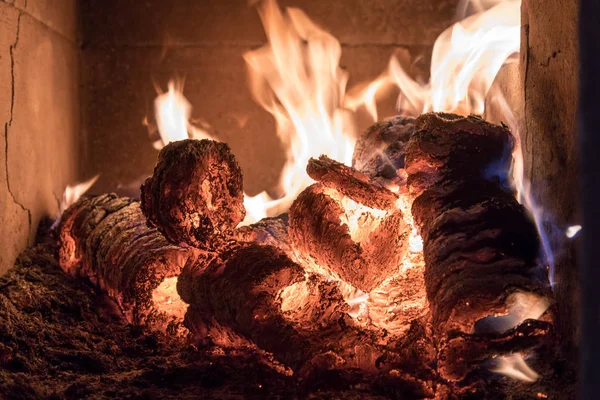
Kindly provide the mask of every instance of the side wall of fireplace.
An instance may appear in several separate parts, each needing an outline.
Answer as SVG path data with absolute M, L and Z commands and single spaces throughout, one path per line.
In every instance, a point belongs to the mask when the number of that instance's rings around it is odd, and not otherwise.
M 535 189 L 534 198 L 545 211 L 552 222 L 547 230 L 553 233 L 548 237 L 556 251 L 554 255 L 555 269 L 556 327 L 565 349 L 569 354 L 575 354 L 571 346 L 577 342 L 579 283 L 578 262 L 575 251 L 577 240 L 568 240 L 564 233 L 567 226 L 580 223 L 578 207 L 579 201 L 578 191 L 577 116 L 579 63 L 578 48 L 578 2 L 570 0 L 523 0 L 522 9 L 521 79 L 524 90 L 524 115 L 523 132 L 525 155 L 526 175 Z
M 0 136 L 0 239 L 2 246 L 0 253 L 0 275 L 9 269 L 20 252 L 33 243 L 39 222 L 46 216 L 53 217 L 57 214 L 59 201 L 66 185 L 75 182 L 78 174 L 79 109 L 79 61 L 77 39 L 77 0 L 48 1 L 44 0 L 0 0 L 0 117 L 2 132 Z

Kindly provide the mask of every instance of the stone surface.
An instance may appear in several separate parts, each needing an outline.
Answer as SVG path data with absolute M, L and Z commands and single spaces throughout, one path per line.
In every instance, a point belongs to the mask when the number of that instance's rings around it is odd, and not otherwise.
M 185 47 L 192 46 L 221 46 L 248 47 L 261 45 L 265 39 L 257 12 L 250 4 L 257 1 L 239 0 L 180 0 L 172 2 L 149 0 L 142 2 L 131 0 L 83 0 L 82 13 L 85 43 L 90 47 L 105 46 L 115 47 L 126 46 Z M 388 46 L 431 45 L 435 39 L 449 24 L 454 15 L 458 0 L 405 0 L 401 1 L 387 0 L 362 1 L 358 0 L 331 1 L 313 0 L 279 0 L 280 7 L 294 7 L 302 9 L 317 23 L 328 30 L 344 44 L 363 46 Z
M 0 234 L 3 241 L 3 250 L 0 255 L 0 275 L 10 268 L 19 252 L 33 242 L 39 221 L 45 216 L 56 217 L 58 204 L 66 185 L 75 183 L 77 179 L 78 158 L 79 112 L 78 87 L 78 52 L 75 42 L 53 29 L 51 24 L 66 24 L 63 19 L 51 17 L 62 13 L 75 15 L 75 10 L 69 8 L 68 3 L 74 7 L 74 2 L 54 3 L 55 9 L 51 5 L 33 1 L 28 3 L 17 1 L 0 3 L 0 109 L 2 132 L 0 146 Z M 41 21 L 35 18 L 36 13 L 42 18 L 50 19 Z
M 79 11 L 78 4 L 78 0 L 11 0 L 16 8 L 34 18 L 50 29 L 70 40 L 74 42 L 78 40 L 78 15 Z
M 577 2 L 562 0 L 543 1 L 539 0 L 524 0 L 522 7 L 521 71 L 524 87 L 524 118 L 523 141 L 527 177 L 535 190 L 533 194 L 537 203 L 543 206 L 555 228 L 558 251 L 555 255 L 555 291 L 557 303 L 556 328 L 565 343 L 573 343 L 577 328 L 578 269 L 573 242 L 567 242 L 564 236 L 564 230 L 567 226 L 578 223 L 578 184 L 576 138 L 576 113 L 578 94 L 578 58 L 577 33 L 578 11 Z

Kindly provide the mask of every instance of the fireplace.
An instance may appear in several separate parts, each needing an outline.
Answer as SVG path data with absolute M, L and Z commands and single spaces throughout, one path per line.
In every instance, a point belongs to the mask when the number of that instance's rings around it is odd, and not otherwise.
M 579 215 L 575 114 L 578 94 L 577 5 L 533 0 L 363 2 L 273 1 L 139 2 L 73 0 L 57 4 L 17 0 L 0 2 L 4 32 L 0 60 L 4 81 L 5 149 L 2 224 L 6 245 L 1 257 L 0 316 L 4 323 L 0 343 L 0 388 L 14 398 L 239 397 L 415 398 L 573 398 L 576 394 L 579 298 L 576 249 L 582 224 Z

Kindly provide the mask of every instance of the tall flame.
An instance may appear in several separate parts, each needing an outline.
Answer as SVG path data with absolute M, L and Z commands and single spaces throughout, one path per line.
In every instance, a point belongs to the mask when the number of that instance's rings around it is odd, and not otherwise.
M 434 44 L 431 62 L 430 81 L 425 84 L 416 81 L 403 69 L 399 60 L 393 56 L 390 60 L 387 70 L 378 78 L 348 98 L 346 105 L 351 109 L 356 109 L 357 105 L 364 104 L 374 120 L 378 119 L 375 104 L 378 92 L 390 86 L 395 86 L 401 90 L 397 104 L 398 111 L 405 115 L 415 116 L 432 111 L 452 112 L 462 114 L 483 114 L 485 106 L 485 98 L 494 80 L 502 65 L 513 60 L 510 56 L 518 53 L 520 46 L 520 0 L 463 0 L 459 6 L 458 21 L 439 36 Z
M 287 160 L 283 168 L 280 181 L 281 198 L 274 200 L 264 192 L 255 197 L 247 199 L 246 204 L 249 214 L 255 219 L 266 215 L 275 215 L 285 211 L 300 192 L 313 182 L 308 176 L 305 169 L 309 159 L 323 154 L 349 165 L 354 147 L 353 126 L 349 121 L 350 114 L 342 108 L 348 76 L 339 66 L 341 46 L 335 38 L 312 22 L 304 12 L 295 8 L 288 8 L 284 14 L 274 0 L 267 0 L 257 6 L 269 43 L 261 48 L 245 53 L 244 58 L 248 66 L 250 86 L 254 99 L 274 117 L 277 125 L 277 133 L 287 152 Z
M 183 96 L 183 81 L 179 80 L 171 80 L 168 84 L 168 91 L 157 96 L 154 102 L 154 107 L 157 126 L 161 141 L 155 142 L 155 146 L 158 150 L 170 142 L 182 140 L 190 138 L 197 139 L 211 138 L 209 134 L 203 129 L 191 124 L 190 120 L 192 107 L 188 100 Z

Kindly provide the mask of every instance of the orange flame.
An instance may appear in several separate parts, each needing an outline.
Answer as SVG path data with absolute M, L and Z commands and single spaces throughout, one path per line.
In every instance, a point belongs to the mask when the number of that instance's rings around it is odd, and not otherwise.
M 442 33 L 435 41 L 431 62 L 430 81 L 426 84 L 422 84 L 412 79 L 403 68 L 396 57 L 391 58 L 387 70 L 378 78 L 362 90 L 347 99 L 346 105 L 353 110 L 364 103 L 374 120 L 378 119 L 375 104 L 378 92 L 390 86 L 397 86 L 400 90 L 397 107 L 402 114 L 414 116 L 431 111 L 440 111 L 464 114 L 483 114 L 486 95 L 502 65 L 513 60 L 510 56 L 518 53 L 520 46 L 520 0 L 489 0 L 487 1 L 463 1 L 459 7 L 459 21 Z M 471 15 L 467 14 L 468 9 L 475 10 Z
M 275 118 L 279 137 L 287 150 L 287 159 L 281 175 L 280 186 L 283 196 L 278 199 L 272 199 L 264 192 L 246 202 L 248 213 L 251 217 L 276 215 L 285 211 L 300 192 L 313 182 L 305 171 L 309 159 L 324 154 L 335 160 L 350 164 L 354 145 L 353 126 L 349 120 L 350 114 L 342 108 L 348 76 L 339 66 L 341 47 L 336 39 L 309 19 L 305 13 L 295 8 L 287 8 L 284 14 L 274 0 L 266 0 L 257 6 L 269 43 L 261 48 L 245 53 L 244 58 L 248 66 L 250 88 L 255 100 Z
M 182 140 L 190 138 L 197 139 L 211 138 L 208 132 L 190 123 L 190 119 L 192 107 L 183 94 L 183 81 L 179 80 L 171 80 L 168 84 L 168 91 L 158 95 L 154 102 L 155 114 L 157 126 L 161 139 L 160 141 L 155 142 L 155 148 L 159 149 L 170 142 Z
M 60 223 L 61 217 L 65 210 L 75 203 L 76 201 L 92 187 L 99 177 L 99 174 L 86 181 L 73 185 L 67 185 L 63 193 L 62 199 L 59 203 L 58 215 L 51 227 L 54 228 Z

